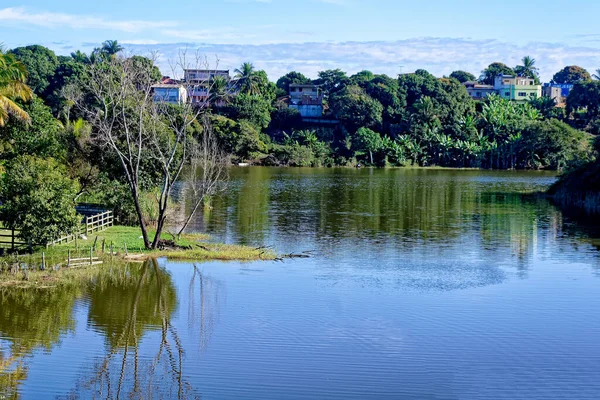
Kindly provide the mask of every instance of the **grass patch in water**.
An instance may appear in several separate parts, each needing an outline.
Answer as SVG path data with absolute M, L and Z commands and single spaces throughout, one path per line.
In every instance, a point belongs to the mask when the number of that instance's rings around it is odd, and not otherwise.
M 191 248 L 189 249 L 145 250 L 141 230 L 135 227 L 113 226 L 104 231 L 89 235 L 86 240 L 79 239 L 73 242 L 38 249 L 34 254 L 0 256 L 0 286 L 31 287 L 49 287 L 69 284 L 78 281 L 92 279 L 103 265 L 114 265 L 120 263 L 143 261 L 149 257 L 166 257 L 171 260 L 188 261 L 208 261 L 212 260 L 237 261 L 275 260 L 276 254 L 268 249 L 209 242 L 210 236 L 202 234 L 184 234 L 178 239 L 173 241 L 179 246 Z M 72 259 L 85 259 L 71 262 L 85 264 L 90 256 L 90 248 L 95 246 L 92 257 L 98 257 L 105 264 L 97 265 L 83 265 L 76 267 L 66 267 L 69 251 Z M 170 240 L 175 239 L 169 234 L 163 234 L 162 238 Z M 43 252 L 46 268 L 41 270 Z M 149 235 L 152 239 L 155 232 L 149 231 Z M 104 242 L 104 252 L 101 250 Z M 111 243 L 113 251 L 111 255 Z

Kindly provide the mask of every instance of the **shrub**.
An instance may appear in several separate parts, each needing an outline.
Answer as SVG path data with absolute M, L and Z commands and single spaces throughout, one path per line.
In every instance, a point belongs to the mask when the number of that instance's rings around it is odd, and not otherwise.
M 60 236 L 75 232 L 81 221 L 75 210 L 75 198 L 79 189 L 78 183 L 69 178 L 64 167 L 53 159 L 43 159 L 32 156 L 19 156 L 10 163 L 2 179 L 0 191 L 3 204 L 1 208 L 3 219 L 9 228 L 20 230 L 20 234 L 23 239 L 30 240 L 34 244 L 44 244 Z

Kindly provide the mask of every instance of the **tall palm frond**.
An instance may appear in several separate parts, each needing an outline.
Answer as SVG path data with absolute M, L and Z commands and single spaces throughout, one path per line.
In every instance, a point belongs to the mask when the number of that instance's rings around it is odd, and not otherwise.
M 230 90 L 229 83 L 225 78 L 218 76 L 213 79 L 210 86 L 209 101 L 211 105 L 226 104 L 230 102 L 232 98 L 232 94 Z
M 244 62 L 240 67 L 234 70 L 235 74 L 234 78 L 237 86 L 241 93 L 248 94 L 258 94 L 259 90 L 257 81 L 257 77 L 255 68 L 253 64 L 249 62 Z
M 107 40 L 102 44 L 101 51 L 104 53 L 110 56 L 116 55 L 118 53 L 124 49 L 123 46 L 120 45 L 117 40 Z
M 515 72 L 525 77 L 534 78 L 538 78 L 538 69 L 535 65 L 537 60 L 529 56 L 525 56 L 522 60 L 522 65 L 515 67 Z
M 0 50 L 0 127 L 4 126 L 8 120 L 10 115 L 22 121 L 29 122 L 29 116 L 14 100 L 19 99 L 26 101 L 30 100 L 33 94 L 32 90 L 26 85 L 27 75 L 27 71 L 24 64 L 16 60 L 12 54 L 6 54 Z
M 598 69 L 596 69 L 595 74 L 592 75 L 593 78 L 597 80 L 600 80 L 600 68 Z

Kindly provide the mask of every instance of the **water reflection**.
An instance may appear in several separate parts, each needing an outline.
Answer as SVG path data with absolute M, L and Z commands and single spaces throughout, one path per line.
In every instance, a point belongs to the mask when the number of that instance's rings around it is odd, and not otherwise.
M 89 313 L 89 323 L 106 338 L 106 353 L 103 358 L 95 360 L 92 368 L 79 382 L 69 397 L 80 398 L 149 398 L 154 392 L 175 398 L 191 398 L 193 390 L 190 384 L 183 379 L 183 358 L 184 352 L 177 330 L 171 323 L 171 317 L 177 306 L 177 294 L 169 273 L 159 267 L 157 260 L 151 259 L 138 268 L 134 266 L 124 269 L 115 269 L 109 274 L 102 275 L 89 291 L 90 306 Z M 149 331 L 160 331 L 159 339 L 142 347 L 141 343 Z
M 192 333 L 193 336 L 197 336 L 200 350 L 205 350 L 207 346 L 215 325 L 218 321 L 220 308 L 222 299 L 222 284 L 209 276 L 202 273 L 198 265 L 193 265 L 193 275 L 189 283 L 188 302 L 188 328 Z
M 216 234 L 227 232 L 226 236 L 248 243 L 263 244 L 265 240 L 295 235 L 310 236 L 316 239 L 329 238 L 339 242 L 346 238 L 357 238 L 375 241 L 382 238 L 422 240 L 435 244 L 453 242 L 467 234 L 478 233 L 483 241 L 488 243 L 521 236 L 524 229 L 529 231 L 539 216 L 559 216 L 559 211 L 546 201 L 533 201 L 516 194 L 520 189 L 540 190 L 553 181 L 553 175 L 536 174 L 539 179 L 531 179 L 521 182 L 517 176 L 497 172 L 488 176 L 482 171 L 390 170 L 353 170 L 349 169 L 317 170 L 262 168 L 249 168 L 232 172 L 232 189 L 227 196 L 215 200 L 209 221 L 198 218 L 196 229 L 212 231 Z
M 172 322 L 178 308 L 178 295 L 172 275 L 154 259 L 141 264 L 108 266 L 87 284 L 57 288 L 49 290 L 14 289 L 0 291 L 0 398 L 19 399 L 21 386 L 27 379 L 32 356 L 37 349 L 53 350 L 68 333 L 76 334 L 75 310 L 77 301 L 82 299 L 87 306 L 87 328 L 104 338 L 104 349 L 95 353 L 96 357 L 86 363 L 89 367 L 82 373 L 73 389 L 61 392 L 69 399 L 84 398 L 197 398 L 195 390 L 184 376 L 184 359 L 186 350 L 180 333 Z M 199 351 L 205 349 L 218 319 L 223 285 L 202 272 L 201 267 L 195 266 L 188 285 L 189 290 L 187 302 L 189 337 L 193 338 Z
M 74 303 L 81 294 L 81 290 L 73 287 L 68 287 L 60 290 L 56 289 L 48 290 L 37 290 L 18 288 L 0 290 L 0 398 L 4 397 L 10 399 L 18 398 L 18 387 L 27 379 L 28 373 L 27 359 L 37 349 L 44 349 L 49 350 L 60 341 L 61 336 L 73 331 L 75 322 L 72 313 Z

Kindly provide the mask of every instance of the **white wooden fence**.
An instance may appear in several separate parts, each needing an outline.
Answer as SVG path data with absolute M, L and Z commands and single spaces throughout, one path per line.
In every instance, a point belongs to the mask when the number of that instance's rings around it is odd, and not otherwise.
M 114 221 L 113 211 L 107 211 L 102 213 L 91 216 L 86 216 L 84 222 L 81 226 L 78 233 L 68 235 L 59 238 L 49 243 L 48 242 L 48 246 L 53 245 L 64 243 L 68 243 L 75 240 L 77 236 L 84 234 L 88 235 L 92 233 L 102 231 L 113 225 Z

